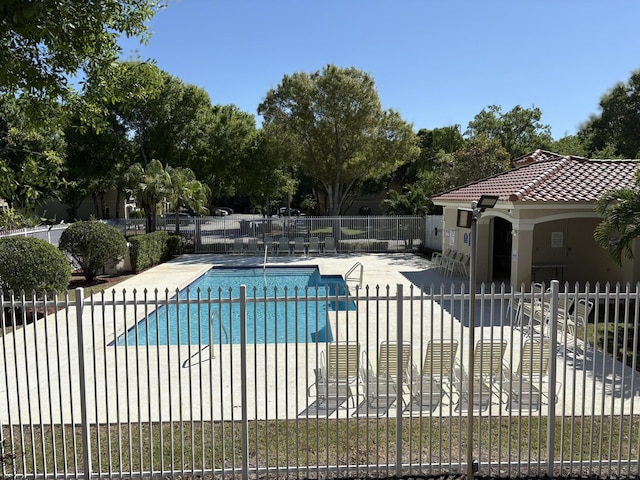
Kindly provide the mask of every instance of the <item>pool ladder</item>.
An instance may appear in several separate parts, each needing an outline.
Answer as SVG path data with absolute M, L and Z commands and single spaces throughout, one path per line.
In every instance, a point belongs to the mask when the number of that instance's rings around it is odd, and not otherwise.
M 213 354 L 212 344 L 207 344 L 201 348 L 201 349 L 186 360 L 182 363 L 183 368 L 187 368 L 195 365 L 204 361 L 202 357 L 205 350 L 210 349 L 211 353 L 209 359 L 214 359 L 215 357 L 214 352 Z M 229 338 L 229 334 L 224 324 L 220 323 L 223 336 L 227 344 L 230 343 Z M 218 317 L 217 312 L 214 311 L 210 317 L 210 329 L 213 329 L 214 320 Z
M 356 281 L 361 288 L 363 279 L 363 274 L 364 268 L 362 263 L 356 262 L 348 271 L 345 275 L 345 282 L 347 283 L 351 281 Z M 358 273 L 358 268 L 359 270 L 359 276 Z

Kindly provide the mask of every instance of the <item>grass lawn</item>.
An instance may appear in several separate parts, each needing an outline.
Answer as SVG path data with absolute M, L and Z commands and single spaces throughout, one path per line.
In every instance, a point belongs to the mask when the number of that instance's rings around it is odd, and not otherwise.
M 238 422 L 175 421 L 170 422 L 91 426 L 92 462 L 94 466 L 102 465 L 102 472 L 110 463 L 125 472 L 150 469 L 149 461 L 153 458 L 153 469 L 182 469 L 183 464 L 188 469 L 237 468 L 241 466 L 242 424 Z M 258 467 L 317 466 L 358 462 L 365 465 L 395 462 L 396 427 L 394 421 L 387 419 L 320 419 L 249 421 L 249 447 L 250 463 Z M 554 447 L 557 461 L 600 459 L 602 444 L 609 452 L 619 452 L 621 460 L 627 459 L 629 452 L 626 447 L 628 437 L 637 439 L 640 425 L 637 418 L 615 417 L 586 422 L 576 419 L 556 420 Z M 402 463 L 455 463 L 466 459 L 466 418 L 427 419 L 405 418 L 403 422 Z M 545 416 L 539 418 L 477 419 L 474 437 L 480 436 L 484 458 L 490 445 L 492 459 L 505 462 L 521 460 L 542 461 L 546 458 L 546 435 L 548 420 Z M 50 451 L 67 452 L 66 459 L 60 454 L 48 468 L 60 471 L 74 466 L 74 442 L 81 444 L 80 429 L 69 426 L 35 426 L 32 430 L 25 425 L 25 444 L 7 445 L 6 451 L 26 458 L 27 470 L 36 464 L 42 472 L 44 465 L 43 450 L 47 451 L 51 462 Z M 11 438 L 8 427 L 4 426 L 2 434 L 5 439 Z M 599 438 L 598 446 L 582 439 Z M 19 426 L 15 426 L 13 438 L 20 438 Z

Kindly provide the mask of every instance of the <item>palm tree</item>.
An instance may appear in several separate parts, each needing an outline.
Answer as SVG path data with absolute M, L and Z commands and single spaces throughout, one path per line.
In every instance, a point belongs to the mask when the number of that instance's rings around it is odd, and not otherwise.
M 168 194 L 170 190 L 171 180 L 169 175 L 160 161 L 154 159 L 150 161 L 145 169 L 141 164 L 137 163 L 131 166 L 129 170 L 129 175 L 136 180 L 133 192 L 137 203 L 144 211 L 147 218 L 147 232 L 154 232 L 156 229 L 156 217 L 159 206 Z
M 603 217 L 603 221 L 597 226 L 594 232 L 594 238 L 601 247 L 607 250 L 609 254 L 618 265 L 622 264 L 623 257 L 633 258 L 633 247 L 635 239 L 640 236 L 640 172 L 636 176 L 636 188 L 626 188 L 609 191 L 599 199 L 596 205 L 596 211 Z
M 208 214 L 208 209 L 205 207 L 210 191 L 209 187 L 197 180 L 193 171 L 187 168 L 173 168 L 167 165 L 166 172 L 169 178 L 169 183 L 166 195 L 168 201 L 171 209 L 176 214 L 175 229 L 175 233 L 179 235 L 179 229 L 180 223 L 178 215 L 181 208 L 188 208 L 199 214 Z

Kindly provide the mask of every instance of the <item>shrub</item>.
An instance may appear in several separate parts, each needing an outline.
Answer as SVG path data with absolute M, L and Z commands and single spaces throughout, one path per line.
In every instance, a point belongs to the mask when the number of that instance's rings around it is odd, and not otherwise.
M 184 253 L 185 241 L 181 235 L 169 235 L 167 241 L 168 255 L 171 256 L 179 255 Z
M 3 290 L 12 290 L 17 293 L 23 291 L 28 294 L 33 291 L 37 293 L 57 291 L 63 291 L 67 289 L 71 278 L 71 265 L 65 255 L 54 246 L 43 240 L 32 237 L 7 237 L 0 240 L 0 285 Z
M 130 252 L 131 265 L 134 272 L 139 272 L 144 269 L 162 262 L 166 260 L 170 257 L 168 242 L 169 236 L 166 231 L 157 231 L 149 234 L 135 236 L 130 238 L 131 247 Z
M 126 255 L 127 245 L 125 237 L 116 228 L 96 220 L 82 221 L 71 224 L 61 235 L 59 246 L 60 250 L 70 255 L 80 266 L 87 281 L 91 282 L 97 277 L 98 273 L 106 267 L 115 265 Z

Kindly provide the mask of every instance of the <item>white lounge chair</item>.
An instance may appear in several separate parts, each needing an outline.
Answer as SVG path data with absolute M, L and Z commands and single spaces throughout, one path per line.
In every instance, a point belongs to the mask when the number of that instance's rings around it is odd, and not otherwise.
M 308 395 L 313 397 L 313 390 L 320 401 L 330 402 L 339 405 L 348 400 L 355 398 L 359 395 L 358 388 L 360 369 L 360 347 L 358 343 L 335 342 L 329 344 L 326 351 L 321 352 L 319 367 L 316 371 L 316 382 L 309 387 Z
M 237 254 L 242 254 L 244 250 L 244 239 L 240 237 L 238 237 L 234 239 L 232 253 Z
M 288 237 L 281 237 L 278 241 L 278 255 L 287 254 L 285 255 L 290 255 L 290 246 Z
M 458 384 L 460 396 L 459 408 L 463 410 L 468 409 L 470 404 L 472 408 L 476 408 L 483 410 L 490 406 L 494 397 L 501 401 L 502 392 L 499 389 L 503 373 L 503 358 L 507 344 L 506 340 L 480 340 L 476 345 L 474 352 L 474 356 L 473 397 L 470 402 L 469 395 L 469 381 L 468 372 L 464 372 Z
M 508 393 L 509 397 L 508 407 L 512 409 L 516 408 L 539 409 L 542 402 L 542 396 L 547 394 L 546 389 L 550 358 L 549 341 L 545 339 L 527 339 L 523 345 L 518 364 L 515 370 L 506 369 L 504 373 L 503 389 Z
M 293 254 L 300 253 L 304 255 L 306 254 L 305 246 L 305 242 L 303 237 L 295 237 L 294 242 Z
M 334 237 L 332 236 L 326 236 L 324 242 L 324 253 L 330 252 L 333 253 L 337 253 L 336 243 Z
M 585 333 L 586 329 L 588 318 L 593 307 L 593 302 L 580 298 L 572 309 L 567 311 L 559 311 L 558 316 L 558 338 L 559 342 L 573 343 L 573 342 L 577 341 L 576 335 L 579 327 Z
M 259 253 L 258 248 L 258 241 L 257 239 L 252 237 L 248 239 L 247 249 L 247 253 L 255 255 Z
M 441 340 L 431 340 L 427 341 L 425 357 L 420 366 L 412 365 L 411 376 L 411 390 L 412 404 L 421 409 L 433 410 L 440 404 L 444 396 L 453 394 L 453 381 L 454 375 L 453 370 L 456 363 L 456 356 L 458 348 L 458 341 L 453 339 L 443 339 Z
M 309 242 L 309 244 L 307 252 L 309 254 L 316 253 L 320 253 L 320 244 L 319 237 L 310 237 Z
M 403 341 L 401 353 L 399 351 L 399 343 L 391 341 L 382 341 L 379 347 L 375 371 L 365 352 L 363 354 L 361 380 L 364 390 L 365 399 L 359 406 L 356 415 L 383 415 L 396 400 L 398 392 L 408 391 L 407 374 L 411 359 L 411 344 Z M 401 363 L 398 363 L 398 353 L 401 354 Z

